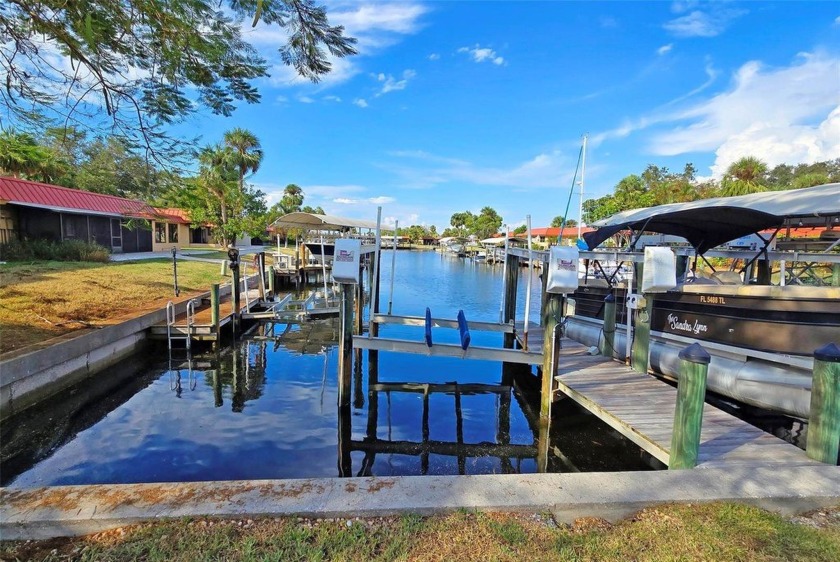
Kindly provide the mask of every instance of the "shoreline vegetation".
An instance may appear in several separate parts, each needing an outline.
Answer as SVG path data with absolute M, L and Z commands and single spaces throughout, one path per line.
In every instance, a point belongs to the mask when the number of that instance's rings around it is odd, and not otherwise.
M 558 524 L 550 514 L 456 512 L 451 514 L 426 517 L 409 514 L 388 517 L 312 519 L 298 517 L 229 519 L 201 518 L 149 523 L 115 529 L 82 537 L 0 543 L 0 560 L 148 561 L 245 560 L 373 560 L 444 561 L 596 560 L 622 562 L 629 560 L 754 561 L 831 561 L 840 559 L 840 506 L 788 518 L 753 507 L 731 503 L 711 503 L 707 504 L 663 505 L 642 510 L 633 516 L 614 524 L 598 518 L 580 518 L 570 525 Z

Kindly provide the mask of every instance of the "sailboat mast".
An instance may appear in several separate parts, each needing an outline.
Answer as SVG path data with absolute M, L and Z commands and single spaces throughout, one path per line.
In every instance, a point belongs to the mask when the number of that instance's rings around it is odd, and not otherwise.
M 579 211 L 578 228 L 578 239 L 580 239 L 582 235 L 582 209 L 584 198 L 585 161 L 586 157 L 587 135 L 583 135 L 582 157 L 582 161 L 580 185 Z

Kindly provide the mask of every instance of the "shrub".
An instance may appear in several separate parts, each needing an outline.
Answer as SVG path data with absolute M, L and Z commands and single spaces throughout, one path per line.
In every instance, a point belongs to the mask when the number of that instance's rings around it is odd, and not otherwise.
M 40 239 L 33 240 L 12 240 L 0 245 L 0 260 L 11 261 L 68 261 L 105 262 L 109 261 L 110 251 L 98 244 L 75 240 L 56 242 Z

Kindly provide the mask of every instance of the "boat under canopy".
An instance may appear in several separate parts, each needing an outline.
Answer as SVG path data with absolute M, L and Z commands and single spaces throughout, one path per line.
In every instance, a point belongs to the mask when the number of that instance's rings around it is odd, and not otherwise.
M 620 231 L 634 230 L 629 250 L 598 250 L 581 253 L 588 260 L 613 259 L 639 265 L 643 255 L 634 249 L 643 231 L 683 237 L 693 246 L 694 266 L 690 265 L 691 249 L 674 249 L 685 270 L 674 289 L 648 294 L 646 308 L 633 311 L 626 304 L 634 286 L 613 276 L 586 277 L 571 296 L 575 306 L 567 321 L 566 335 L 586 345 L 599 346 L 603 340 L 605 296 L 615 297 L 618 325 L 613 356 L 624 359 L 639 321 L 650 327 L 650 370 L 674 380 L 680 377 L 680 351 L 688 344 L 699 342 L 712 354 L 707 381 L 708 389 L 737 401 L 803 419 L 808 419 L 814 349 L 840 341 L 840 236 L 840 182 L 808 188 L 710 199 L 626 211 L 595 223 L 600 229 L 582 235 L 591 249 Z M 822 227 L 819 243 L 810 244 L 815 251 L 769 249 L 780 228 Z M 718 245 L 770 229 L 773 236 L 763 236 L 764 248 L 719 250 Z M 697 257 L 705 254 L 719 259 L 713 265 L 730 268 L 719 272 L 703 257 L 708 269 L 697 271 Z
M 798 226 L 829 226 L 827 218 L 840 216 L 840 182 L 815 187 L 784 191 L 771 191 L 739 196 L 713 198 L 684 203 L 676 203 L 626 211 L 593 223 L 599 229 L 582 235 L 589 248 L 595 248 L 611 236 L 623 230 L 646 231 L 680 236 L 684 238 L 701 254 L 725 242 L 764 230 L 783 227 L 786 221 L 796 220 Z

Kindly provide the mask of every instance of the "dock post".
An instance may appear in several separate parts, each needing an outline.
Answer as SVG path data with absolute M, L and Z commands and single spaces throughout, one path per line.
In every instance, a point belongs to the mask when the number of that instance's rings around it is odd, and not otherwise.
M 220 296 L 219 292 L 220 284 L 211 284 L 210 299 L 211 297 L 211 320 L 216 341 L 218 342 L 220 334 Z
M 814 351 L 814 362 L 806 452 L 808 457 L 827 464 L 836 465 L 838 461 L 838 448 L 840 444 L 840 347 L 834 343 L 830 343 Z
M 275 270 L 273 265 L 268 267 L 268 284 L 269 292 L 272 297 L 276 295 L 275 286 L 276 281 L 275 276 Z
M 836 287 L 840 285 L 840 263 L 835 263 L 832 267 L 832 281 L 831 285 Z
M 559 353 L 559 333 L 558 326 L 562 320 L 563 295 L 545 292 L 542 296 L 545 304 L 541 321 L 543 328 L 543 334 L 542 351 L 543 355 L 540 417 L 541 421 L 549 419 L 551 415 L 551 405 L 553 401 L 553 383 L 557 368 L 557 360 Z
M 648 371 L 649 361 L 650 337 L 650 324 L 653 311 L 653 299 L 651 295 L 647 294 L 641 294 L 641 289 L 643 277 L 643 264 L 638 264 L 638 273 L 636 277 L 637 283 L 637 289 L 645 301 L 645 308 L 636 310 L 635 317 L 635 327 L 632 346 L 631 357 L 631 365 L 634 370 L 645 375 Z
M 364 273 L 363 269 L 360 269 L 359 274 L 359 283 L 354 287 L 355 299 L 353 327 L 353 335 L 361 335 L 363 332 L 364 290 L 363 283 L 364 277 Z
M 340 407 L 349 407 L 351 399 L 352 363 L 352 353 L 353 311 L 354 285 L 342 283 L 340 287 L 340 322 L 338 375 L 339 379 L 338 402 Z
M 707 375 L 711 356 L 700 344 L 694 343 L 682 350 L 679 354 L 681 365 L 668 467 L 670 470 L 694 468 L 697 462 L 702 424 Z
M 266 297 L 266 289 L 267 285 L 266 281 L 265 262 L 265 252 L 259 252 L 256 259 L 257 263 L 258 271 L 258 281 L 259 285 L 258 288 L 261 301 L 265 301 Z
M 519 268 L 519 256 L 507 254 L 505 258 L 506 262 L 506 276 L 504 280 L 505 288 L 503 319 L 503 323 L 509 323 L 515 319 L 518 282 Z M 505 334 L 504 339 L 504 348 L 510 349 L 514 348 L 515 334 Z
M 611 292 L 604 300 L 603 340 L 601 341 L 600 350 L 601 355 L 612 358 L 615 354 L 615 343 L 616 317 L 616 298 Z

